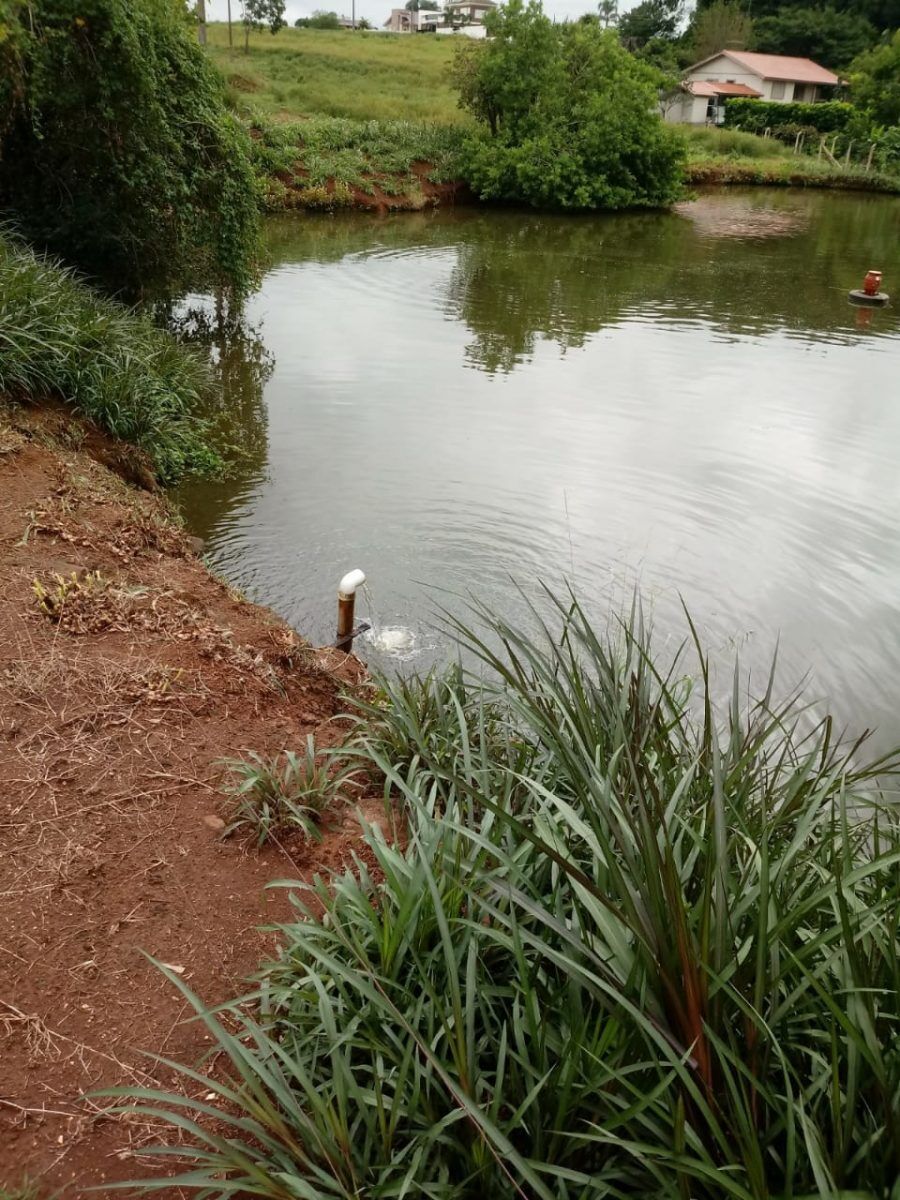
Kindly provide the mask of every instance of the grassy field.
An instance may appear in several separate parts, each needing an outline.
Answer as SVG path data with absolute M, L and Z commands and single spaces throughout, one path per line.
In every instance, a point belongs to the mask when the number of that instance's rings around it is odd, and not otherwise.
M 226 25 L 214 24 L 209 27 L 210 54 L 227 79 L 233 101 L 239 109 L 254 110 L 277 120 L 293 120 L 317 114 L 371 120 L 403 120 L 448 123 L 463 121 L 447 73 L 453 50 L 450 38 L 414 37 L 363 32 L 284 29 L 274 36 L 268 33 L 251 33 L 249 55 L 243 52 L 243 28 L 234 25 L 235 49 L 228 49 Z

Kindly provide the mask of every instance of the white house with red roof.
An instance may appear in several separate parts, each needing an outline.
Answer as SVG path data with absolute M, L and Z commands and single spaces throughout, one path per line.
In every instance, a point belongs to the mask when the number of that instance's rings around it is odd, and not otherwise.
M 787 102 L 812 102 L 830 98 L 840 81 L 837 75 L 809 59 L 732 50 L 724 50 L 690 67 L 683 80 L 681 96 L 673 98 L 666 111 L 666 120 L 691 124 L 720 123 L 724 118 L 724 103 L 730 97 L 745 97 Z

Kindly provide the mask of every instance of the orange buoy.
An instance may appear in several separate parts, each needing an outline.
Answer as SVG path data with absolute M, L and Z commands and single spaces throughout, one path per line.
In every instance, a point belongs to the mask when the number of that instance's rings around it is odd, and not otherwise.
M 853 304 L 878 307 L 888 304 L 890 297 L 880 290 L 883 277 L 883 271 L 871 269 L 866 273 L 862 288 L 850 290 L 848 297 Z

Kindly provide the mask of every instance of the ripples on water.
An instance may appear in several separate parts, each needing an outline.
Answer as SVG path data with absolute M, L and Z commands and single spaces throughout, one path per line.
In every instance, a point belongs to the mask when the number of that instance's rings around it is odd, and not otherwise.
M 376 666 L 422 667 L 446 653 L 446 641 L 427 624 L 437 604 L 458 612 L 470 590 L 515 618 L 530 619 L 512 578 L 536 595 L 536 580 L 558 585 L 566 576 L 605 613 L 640 584 L 661 637 L 675 642 L 684 633 L 681 594 L 714 648 L 761 668 L 779 637 L 785 685 L 812 668 L 813 685 L 854 728 L 877 722 L 887 740 L 900 739 L 900 422 L 898 309 L 856 311 L 845 298 L 869 267 L 882 267 L 899 292 L 898 200 L 865 196 L 760 192 L 710 195 L 673 213 L 560 219 L 529 214 L 465 211 L 388 218 L 299 218 L 271 223 L 272 266 L 247 308 L 240 334 L 220 346 L 234 432 L 247 457 L 225 484 L 194 486 L 183 496 L 189 523 L 205 538 L 215 567 L 315 640 L 332 638 L 336 580 L 351 566 L 367 570 L 377 611 L 374 633 L 357 647 Z

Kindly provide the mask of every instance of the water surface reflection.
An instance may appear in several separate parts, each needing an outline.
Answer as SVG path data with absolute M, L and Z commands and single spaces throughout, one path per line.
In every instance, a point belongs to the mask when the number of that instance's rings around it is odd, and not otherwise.
M 414 631 L 419 666 L 441 651 L 441 638 L 425 627 L 434 602 L 471 589 L 517 616 L 525 607 L 509 582 L 573 578 L 603 605 L 641 582 L 662 637 L 681 635 L 680 592 L 715 645 L 727 651 L 738 642 L 748 663 L 765 661 L 780 632 L 786 682 L 812 667 L 814 685 L 854 727 L 873 722 L 900 740 L 900 536 L 900 415 L 896 383 L 900 337 L 896 307 L 860 317 L 845 295 L 874 264 L 899 281 L 897 200 L 865 196 L 753 191 L 708 195 L 671 213 L 567 218 L 463 210 L 386 218 L 290 218 L 269 225 L 272 266 L 244 314 L 244 334 L 218 347 L 235 438 L 248 453 L 232 483 L 193 486 L 183 494 L 186 513 L 220 570 L 318 641 L 331 637 L 334 583 L 349 565 L 367 568 L 380 625 Z

